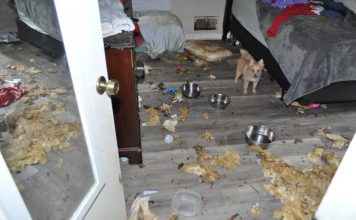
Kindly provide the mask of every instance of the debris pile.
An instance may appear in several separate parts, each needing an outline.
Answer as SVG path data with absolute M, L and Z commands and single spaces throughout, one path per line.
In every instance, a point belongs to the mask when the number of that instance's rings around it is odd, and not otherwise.
M 236 170 L 237 167 L 240 163 L 240 157 L 238 153 L 234 151 L 228 151 L 221 155 L 213 156 L 209 154 L 207 150 L 198 145 L 194 146 L 197 157 L 197 162 L 195 162 L 184 164 L 180 164 L 178 168 L 183 172 L 191 173 L 199 176 L 206 181 L 213 182 L 218 179 L 222 178 L 225 176 L 220 174 L 209 165 L 219 166 L 226 169 L 232 171 Z
M 35 84 L 29 84 L 29 86 L 27 86 L 28 91 L 21 99 L 21 101 L 27 104 L 32 104 L 33 102 L 41 97 L 45 97 L 48 96 L 51 98 L 57 98 L 61 95 L 63 95 L 67 93 L 68 92 L 67 89 L 61 88 L 48 88 L 47 85 L 42 84 L 38 84 L 34 85 Z
M 13 63 L 10 63 L 6 65 L 6 68 L 9 69 L 15 70 L 19 72 L 23 72 L 31 74 L 35 75 L 33 74 L 36 74 L 43 72 L 42 71 L 34 67 L 30 67 L 30 68 L 23 66 L 25 65 Z
M 80 130 L 80 126 L 79 122 L 68 122 L 60 121 L 55 115 L 65 112 L 64 105 L 50 102 L 46 104 L 26 107 L 23 112 L 16 116 L 8 122 L 9 126 L 13 128 L 10 132 L 7 143 L 2 146 L 1 150 L 5 157 L 9 168 L 12 171 L 21 171 L 26 166 L 40 163 L 43 164 L 47 162 L 47 155 L 49 151 L 63 149 L 70 146 L 69 141 L 78 135 Z
M 152 127 L 156 126 L 160 124 L 159 112 L 154 108 L 152 107 L 150 107 L 144 110 L 148 113 L 148 118 L 146 122 L 141 125 L 145 126 Z
M 315 135 L 316 134 L 320 136 L 325 137 L 329 140 L 333 142 L 334 142 L 330 147 L 338 149 L 340 149 L 345 146 L 347 146 L 350 142 L 350 140 L 349 139 L 342 136 L 338 134 L 335 134 L 327 132 L 325 128 L 320 128 L 316 131 Z
M 156 108 L 152 107 L 146 107 L 145 111 L 147 112 L 148 116 L 148 118 L 146 122 L 142 124 L 143 126 L 154 127 L 159 125 L 160 123 L 160 116 L 158 111 L 163 112 L 166 117 L 170 117 L 170 118 L 164 121 L 162 125 L 166 130 L 170 132 L 175 133 L 175 128 L 178 123 L 178 122 L 182 122 L 186 121 L 190 114 L 190 108 L 188 107 L 180 107 L 179 110 L 181 114 L 178 117 L 176 114 L 170 115 L 172 110 L 172 105 L 163 102 L 161 106 L 159 107 L 159 111 Z
M 311 219 L 316 211 L 323 197 L 340 162 L 340 158 L 335 153 L 323 151 L 319 149 L 315 149 L 312 153 L 309 154 L 309 158 L 312 158 L 312 162 L 317 160 L 319 157 L 323 162 L 323 164 L 312 163 L 314 164 L 310 167 L 304 167 L 290 166 L 281 158 L 275 158 L 268 152 L 258 147 L 254 147 L 252 148 L 261 154 L 261 164 L 265 176 L 271 178 L 271 183 L 262 182 L 262 187 L 264 188 L 274 196 L 281 200 L 283 207 L 280 208 L 274 211 L 273 216 L 274 218 L 283 219 Z

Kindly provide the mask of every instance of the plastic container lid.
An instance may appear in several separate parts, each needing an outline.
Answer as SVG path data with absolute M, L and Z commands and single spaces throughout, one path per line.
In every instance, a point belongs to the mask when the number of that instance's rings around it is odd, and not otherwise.
M 175 193 L 175 194 L 172 200 L 172 209 L 179 215 L 188 217 L 195 216 L 199 211 L 201 203 L 201 196 L 198 194 L 192 191 L 188 190 L 180 190 Z

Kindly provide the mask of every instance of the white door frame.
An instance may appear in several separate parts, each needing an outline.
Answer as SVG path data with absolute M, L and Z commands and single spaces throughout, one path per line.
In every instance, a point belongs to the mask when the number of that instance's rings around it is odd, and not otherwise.
M 73 85 L 78 105 L 82 126 L 87 144 L 92 166 L 95 182 L 73 215 L 71 219 L 127 219 L 125 204 L 116 137 L 111 100 L 108 96 L 98 94 L 95 87 L 97 79 L 101 76 L 107 77 L 107 72 L 103 41 L 102 36 L 98 4 L 98 0 L 78 0 L 74 1 L 66 0 L 55 0 L 55 4 Z M 23 220 L 31 219 L 28 211 L 6 166 L 1 156 L 0 163 L 0 192 L 8 192 L 0 195 L 0 216 L 6 219 Z M 7 193 L 10 197 L 3 197 Z
M 0 151 L 0 209 L 0 219 L 18 220 L 16 219 L 26 220 L 31 219 L 30 215 L 22 198 L 7 166 L 4 159 Z

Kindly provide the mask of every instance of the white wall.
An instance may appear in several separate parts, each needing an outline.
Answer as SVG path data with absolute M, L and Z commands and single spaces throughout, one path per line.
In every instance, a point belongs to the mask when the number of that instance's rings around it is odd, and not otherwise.
M 178 16 L 182 22 L 185 34 L 188 39 L 221 39 L 222 33 L 222 29 L 224 13 L 226 0 L 172 0 L 172 12 Z M 194 16 L 218 16 L 217 30 L 194 31 Z

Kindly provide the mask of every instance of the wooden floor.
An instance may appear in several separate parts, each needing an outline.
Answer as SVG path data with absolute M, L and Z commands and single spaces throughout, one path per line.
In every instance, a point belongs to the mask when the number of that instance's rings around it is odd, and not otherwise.
M 173 104 L 173 113 L 179 114 L 178 108 L 183 106 L 190 107 L 191 113 L 187 121 L 179 123 L 176 128 L 177 137 L 172 144 L 164 144 L 164 137 L 169 133 L 160 126 L 154 127 L 142 127 L 143 158 L 145 163 L 141 166 L 129 165 L 122 161 L 122 171 L 128 214 L 134 199 L 145 191 L 150 190 L 155 190 L 159 192 L 151 196 L 150 209 L 162 219 L 168 219 L 168 215 L 172 212 L 171 201 L 175 192 L 180 189 L 190 189 L 202 195 L 202 206 L 198 216 L 185 219 L 227 219 L 237 212 L 245 219 L 271 219 L 273 210 L 280 207 L 280 202 L 260 187 L 260 182 L 265 179 L 255 153 L 248 149 L 245 141 L 243 132 L 246 126 L 254 124 L 266 124 L 275 130 L 277 134 L 277 141 L 268 148 L 273 155 L 284 157 L 290 164 L 309 165 L 305 155 L 317 146 L 330 145 L 330 142 L 313 135 L 315 130 L 322 127 L 329 127 L 331 132 L 352 137 L 356 129 L 356 103 L 327 104 L 327 109 L 320 108 L 308 111 L 304 114 L 298 113 L 295 108 L 285 106 L 283 102 L 275 98 L 275 93 L 279 88 L 270 78 L 268 74 L 264 74 L 257 89 L 258 95 L 242 95 L 241 88 L 241 82 L 236 86 L 233 81 L 236 60 L 238 56 L 238 48 L 231 46 L 229 42 L 216 41 L 215 43 L 230 49 L 234 53 L 232 57 L 214 65 L 208 72 L 199 67 L 195 67 L 190 61 L 182 61 L 171 59 L 152 60 L 137 56 L 146 64 L 152 67 L 159 76 L 146 76 L 145 80 L 139 84 L 139 94 L 143 100 L 143 105 L 157 107 L 164 101 L 170 103 L 173 96 L 160 91 L 151 89 L 149 84 L 162 82 L 167 86 L 173 86 L 177 88 L 186 81 L 198 82 L 203 89 L 201 97 Z M 178 171 L 178 164 L 194 161 L 195 153 L 192 147 L 197 144 L 206 147 L 211 154 L 223 153 L 228 150 L 236 150 L 240 155 L 242 161 L 235 172 L 225 172 L 226 178 L 212 183 L 202 182 L 198 176 Z M 223 93 L 229 95 L 233 101 L 225 111 L 217 111 L 209 106 L 207 100 L 209 95 L 214 93 Z M 201 138 L 201 133 L 205 130 L 210 130 L 216 138 L 213 142 L 207 142 Z M 250 214 L 250 210 L 255 203 L 259 203 L 262 214 L 257 218 Z M 181 77 L 176 73 L 177 64 L 186 68 L 192 72 Z M 147 116 L 141 107 L 141 122 L 146 122 Z M 204 120 L 202 115 L 206 111 L 209 115 L 209 120 Z M 216 76 L 216 80 L 208 80 L 209 73 Z M 167 119 L 161 114 L 161 123 Z M 341 155 L 344 153 L 344 149 L 336 151 Z M 301 142 L 294 139 L 301 139 Z

